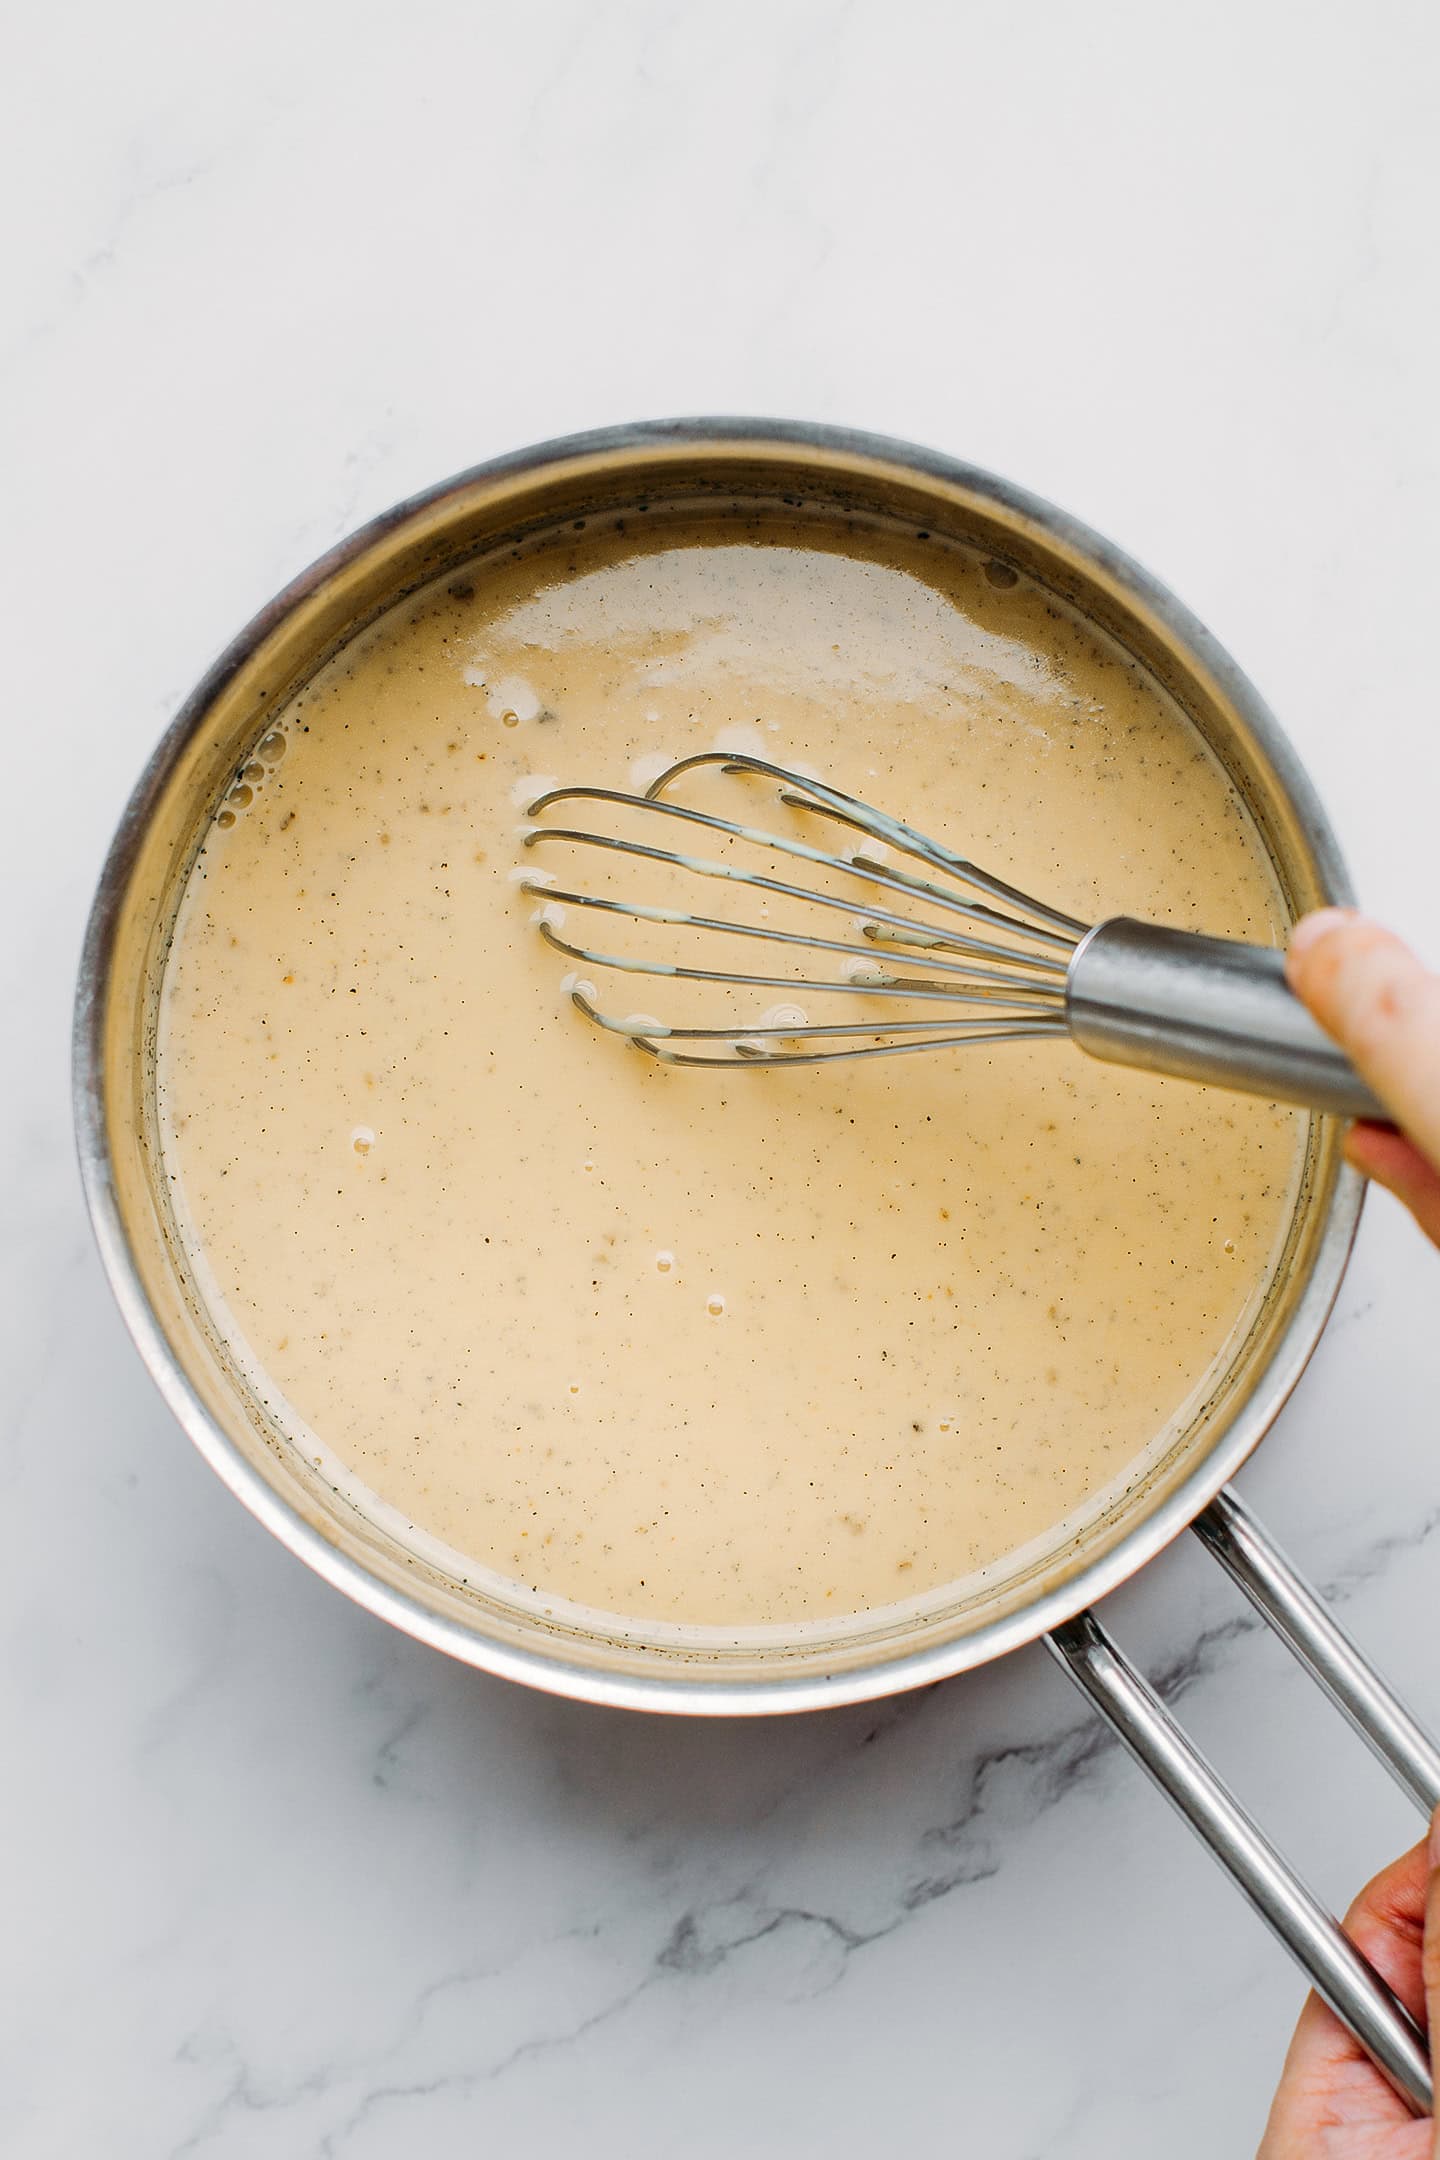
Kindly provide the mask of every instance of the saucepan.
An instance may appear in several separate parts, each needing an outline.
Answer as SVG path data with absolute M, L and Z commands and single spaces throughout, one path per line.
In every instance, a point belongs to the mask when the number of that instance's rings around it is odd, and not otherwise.
M 1191 1825 L 1401 2093 L 1422 2112 L 1432 2105 L 1427 2049 L 1413 2020 L 1199 1754 L 1090 1608 L 1190 1526 L 1427 1816 L 1440 1800 L 1440 1754 L 1228 1485 L 1276 1417 L 1311 1354 L 1338 1291 L 1357 1223 L 1362 1187 L 1343 1162 L 1338 1121 L 1314 1116 L 1282 1258 L 1223 1375 L 1172 1442 L 1078 1534 L 983 1587 L 939 1595 L 921 1612 L 811 1626 L 760 1646 L 706 1630 L 663 1640 L 626 1621 L 587 1626 L 508 1602 L 501 1582 L 459 1581 L 361 1513 L 286 1441 L 236 1367 L 187 1263 L 170 1214 L 154 1096 L 159 987 L 182 881 L 226 785 L 283 704 L 336 650 L 408 590 L 544 532 L 644 510 L 816 516 L 931 532 L 976 545 L 1047 587 L 1106 631 L 1181 704 L 1250 808 L 1291 914 L 1351 897 L 1335 838 L 1299 760 L 1251 685 L 1207 631 L 1146 573 L 1080 523 L 984 472 L 908 444 L 808 425 L 712 420 L 627 427 L 558 441 L 475 468 L 389 511 L 323 558 L 271 602 L 225 652 L 179 713 L 134 791 L 104 867 L 84 949 L 75 1018 L 75 1107 L 84 1186 L 104 1263 L 130 1332 L 169 1407 L 223 1481 L 294 1554 L 367 1609 L 435 1648 L 513 1680 L 599 1704 L 688 1715 L 778 1714 L 854 1702 L 934 1683 L 1041 1638 Z

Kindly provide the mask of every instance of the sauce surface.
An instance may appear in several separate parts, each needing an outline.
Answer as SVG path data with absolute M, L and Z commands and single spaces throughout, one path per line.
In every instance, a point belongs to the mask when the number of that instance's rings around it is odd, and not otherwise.
M 366 1505 L 451 1553 L 455 1573 L 645 1620 L 737 1628 L 821 1621 L 913 1600 L 1036 1545 L 1126 1477 L 1203 1393 L 1262 1290 L 1292 1207 L 1305 1120 L 1278 1107 L 1093 1064 L 1064 1040 L 768 1074 L 671 1073 L 586 1025 L 558 992 L 566 963 L 543 946 L 515 882 L 523 808 L 548 782 L 630 785 L 666 759 L 718 745 L 810 767 L 1086 921 L 1118 912 L 1274 943 L 1286 918 L 1263 848 L 1236 794 L 1188 721 L 1127 658 L 1004 567 L 934 542 L 782 521 L 654 526 L 637 517 L 446 581 L 390 611 L 297 696 L 246 762 L 195 863 L 167 968 L 158 1077 L 164 1146 L 194 1271 L 286 1430 Z M 649 1010 L 662 994 L 647 984 L 602 1000 Z M 704 1019 L 669 986 L 665 1018 Z

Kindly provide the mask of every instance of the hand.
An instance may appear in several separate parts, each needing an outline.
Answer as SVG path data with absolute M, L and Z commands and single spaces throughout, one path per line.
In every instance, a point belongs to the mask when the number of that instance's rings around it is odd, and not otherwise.
M 1304 918 L 1293 930 L 1286 962 L 1289 983 L 1321 1025 L 1341 1044 L 1362 1076 L 1389 1107 L 1400 1131 L 1359 1122 L 1346 1137 L 1346 1156 L 1360 1170 L 1398 1195 L 1433 1243 L 1440 1245 L 1440 1068 L 1440 977 L 1430 973 L 1396 936 L 1351 910 L 1323 909 Z
M 1288 2053 L 1257 2160 L 1438 2160 L 1440 2145 L 1435 2122 L 1416 2120 L 1340 2022 L 1312 1995 L 1303 2010 Z M 1378 1875 L 1357 1898 L 1343 1921 L 1346 1931 L 1420 2023 L 1440 2034 L 1440 1816 L 1438 1812 L 1429 1844 L 1417 1846 Z

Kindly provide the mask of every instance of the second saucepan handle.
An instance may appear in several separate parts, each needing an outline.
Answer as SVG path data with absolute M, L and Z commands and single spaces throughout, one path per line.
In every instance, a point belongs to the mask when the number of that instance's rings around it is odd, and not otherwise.
M 1066 1019 L 1073 1040 L 1091 1056 L 1347 1116 L 1386 1122 L 1390 1114 L 1289 989 L 1279 951 L 1117 917 L 1098 925 L 1082 940 L 1070 962 L 1066 985 Z
M 1433 2111 L 1434 2092 L 1425 2038 L 1408 2011 L 1195 1748 L 1160 1698 L 1088 1611 L 1051 1632 L 1046 1644 L 1126 1746 L 1196 1832 L 1398 2092 L 1423 2116 Z M 1322 1605 L 1236 1495 L 1226 1490 L 1195 1524 L 1196 1531 L 1425 1814 L 1440 1800 L 1440 1750 Z
M 1381 1676 L 1233 1489 L 1226 1487 L 1192 1525 L 1193 1530 L 1345 1716 L 1427 1820 L 1440 1805 L 1440 1748 Z

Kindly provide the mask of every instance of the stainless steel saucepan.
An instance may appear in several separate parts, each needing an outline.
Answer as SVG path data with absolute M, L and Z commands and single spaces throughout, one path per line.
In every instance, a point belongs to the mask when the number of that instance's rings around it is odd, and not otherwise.
M 777 1714 L 875 1698 L 952 1676 L 1040 1637 L 1187 1819 L 1400 2092 L 1421 2112 L 1431 2108 L 1430 2067 L 1417 2025 L 1207 1765 L 1089 1608 L 1189 1525 L 1196 1531 L 1426 1815 L 1440 1802 L 1440 1755 L 1226 1484 L 1272 1423 L 1311 1353 L 1339 1287 L 1360 1209 L 1360 1182 L 1343 1166 L 1336 1120 L 1311 1119 L 1306 1166 L 1280 1265 L 1224 1376 L 1163 1455 L 1080 1536 L 979 1590 L 937 1595 L 918 1615 L 851 1620 L 762 1641 L 616 1622 L 605 1631 L 523 1603 L 498 1583 L 461 1583 L 355 1511 L 284 1438 L 238 1372 L 190 1274 L 167 1206 L 154 1101 L 158 989 L 180 889 L 204 830 L 236 768 L 298 684 L 404 592 L 519 541 L 594 523 L 702 508 L 748 520 L 773 511 L 932 533 L 974 544 L 1052 590 L 1110 634 L 1175 697 L 1222 762 L 1254 816 L 1293 914 L 1351 897 L 1336 843 L 1299 761 L 1250 684 L 1199 623 L 1137 566 L 1074 520 L 978 470 L 903 443 L 808 426 L 713 419 L 616 429 L 552 443 L 467 472 L 382 516 L 308 570 L 242 632 L 181 710 L 135 790 L 105 865 L 85 944 L 76 1008 L 75 1105 L 83 1180 L 104 1263 L 128 1326 L 165 1400 L 220 1477 L 295 1554 L 369 1610 L 449 1654 L 519 1682 L 606 1705 L 690 1714 Z

